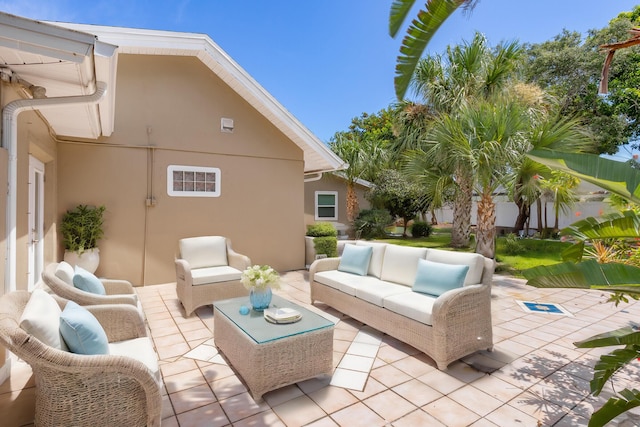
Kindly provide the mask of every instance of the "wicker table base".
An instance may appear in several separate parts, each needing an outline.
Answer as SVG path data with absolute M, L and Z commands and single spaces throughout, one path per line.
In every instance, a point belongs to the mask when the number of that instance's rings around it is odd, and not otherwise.
M 231 365 L 242 378 L 247 386 L 254 400 L 259 401 L 266 392 L 315 377 L 324 374 L 331 374 L 333 369 L 333 326 L 284 337 L 263 343 L 258 343 L 249 336 L 224 314 L 219 310 L 214 309 L 214 337 L 215 345 L 220 349 Z M 270 325 L 275 329 L 280 325 Z

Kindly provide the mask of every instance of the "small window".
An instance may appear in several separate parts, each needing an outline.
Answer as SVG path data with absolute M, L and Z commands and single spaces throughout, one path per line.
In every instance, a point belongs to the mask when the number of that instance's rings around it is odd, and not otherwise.
M 338 193 L 334 191 L 315 191 L 315 220 L 338 220 L 338 206 L 337 201 Z
M 217 168 L 205 167 L 170 165 L 167 169 L 167 192 L 169 196 L 180 197 L 220 197 L 220 169 Z

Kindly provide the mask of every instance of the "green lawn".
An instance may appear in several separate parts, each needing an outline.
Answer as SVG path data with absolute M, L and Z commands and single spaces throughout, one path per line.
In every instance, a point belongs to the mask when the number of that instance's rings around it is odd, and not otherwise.
M 561 252 L 571 244 L 557 240 L 541 240 L 530 238 L 517 240 L 526 249 L 518 255 L 508 255 L 505 250 L 505 237 L 499 237 L 497 240 L 496 253 L 496 259 L 498 263 L 496 267 L 496 272 L 512 275 L 518 277 L 522 277 L 522 271 L 539 265 L 548 265 L 561 262 Z M 461 250 L 450 248 L 450 229 L 444 228 L 435 228 L 431 236 L 427 238 L 400 238 L 402 237 L 383 239 L 379 239 L 382 241 L 406 246 L 435 248 L 451 250 Z M 473 252 L 473 247 L 463 250 Z

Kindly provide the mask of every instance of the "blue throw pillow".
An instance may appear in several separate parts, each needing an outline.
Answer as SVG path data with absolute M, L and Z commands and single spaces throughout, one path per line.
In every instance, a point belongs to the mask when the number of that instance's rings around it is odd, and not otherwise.
M 104 330 L 93 314 L 73 301 L 68 301 L 60 316 L 60 332 L 69 350 L 74 353 L 88 355 L 109 354 L 108 339 Z
M 348 244 L 344 246 L 344 248 L 337 271 L 347 272 L 363 276 L 367 274 L 373 248 L 370 246 L 359 246 Z
M 105 295 L 106 293 L 104 286 L 100 280 L 95 275 L 88 271 L 78 266 L 75 266 L 73 280 L 73 285 L 77 288 L 82 290 L 88 292 L 101 295 Z
M 463 286 L 469 267 L 468 265 L 461 265 L 441 263 L 420 259 L 419 258 L 416 279 L 413 288 L 414 291 L 431 295 L 437 297 L 452 289 L 459 288 Z

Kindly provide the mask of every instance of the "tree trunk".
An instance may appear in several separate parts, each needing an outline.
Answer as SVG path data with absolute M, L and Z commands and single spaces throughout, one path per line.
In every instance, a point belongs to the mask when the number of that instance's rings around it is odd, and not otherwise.
M 519 211 L 516 221 L 513 228 L 513 232 L 517 234 L 519 231 L 523 230 L 528 221 L 530 214 L 530 206 L 523 198 L 519 197 L 514 200 L 514 201 L 518 207 Z
M 542 213 L 542 202 L 540 197 L 539 197 L 536 202 L 537 213 L 538 223 L 538 231 L 541 235 L 543 230 Z
M 457 248 L 468 247 L 470 239 L 470 230 L 472 199 L 472 182 L 466 171 L 462 173 L 456 174 L 458 178 L 458 187 L 454 200 L 453 219 L 451 241 L 451 246 Z
M 491 258 L 495 258 L 495 239 L 496 235 L 495 222 L 496 217 L 495 212 L 495 204 L 492 197 L 491 190 L 492 189 L 486 188 L 483 191 L 481 198 L 477 206 L 477 220 L 476 243 L 476 252 L 486 257 Z
M 433 208 L 431 211 L 431 224 L 433 225 L 437 225 L 438 223 L 435 211 Z
M 347 220 L 349 223 L 349 225 L 352 225 L 359 212 L 359 208 L 358 201 L 353 182 L 347 182 L 346 204 Z

